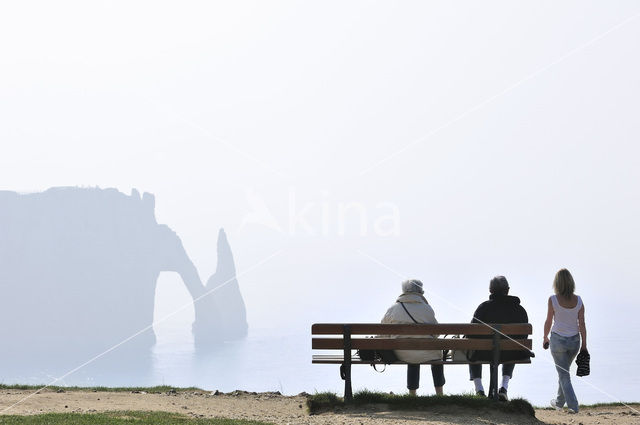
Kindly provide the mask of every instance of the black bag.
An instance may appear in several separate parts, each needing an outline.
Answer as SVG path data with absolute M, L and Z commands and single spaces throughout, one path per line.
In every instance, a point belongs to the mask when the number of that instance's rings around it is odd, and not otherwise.
M 576 373 L 578 377 L 587 376 L 590 374 L 590 355 L 587 350 L 582 350 L 578 355 L 575 361 L 578 367 Z
M 365 349 L 361 349 L 357 351 L 357 355 L 361 360 L 366 361 L 374 361 L 378 360 L 379 354 L 376 350 Z
M 398 361 L 398 359 L 396 355 L 394 350 L 380 350 L 379 353 L 382 359 L 386 364 L 390 364 Z
M 360 349 L 357 353 L 361 360 L 369 362 L 381 362 L 386 364 L 390 364 L 398 361 L 398 359 L 394 351 L 395 350 L 380 350 Z

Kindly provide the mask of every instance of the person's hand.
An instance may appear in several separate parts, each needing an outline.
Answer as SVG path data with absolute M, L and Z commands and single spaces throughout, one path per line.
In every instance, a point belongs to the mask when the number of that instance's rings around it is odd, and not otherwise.
M 543 340 L 543 349 L 545 349 L 545 350 L 549 348 L 549 339 L 546 335 Z
M 581 352 L 584 351 L 588 352 L 587 347 L 586 345 L 582 345 L 581 349 L 580 350 Z

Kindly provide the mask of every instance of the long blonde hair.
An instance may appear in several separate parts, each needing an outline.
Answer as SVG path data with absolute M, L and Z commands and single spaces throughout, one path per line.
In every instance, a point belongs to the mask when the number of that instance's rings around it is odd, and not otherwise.
M 573 278 L 570 272 L 565 268 L 563 268 L 556 273 L 553 284 L 555 294 L 563 297 L 569 299 L 574 294 L 575 288 L 575 283 Z

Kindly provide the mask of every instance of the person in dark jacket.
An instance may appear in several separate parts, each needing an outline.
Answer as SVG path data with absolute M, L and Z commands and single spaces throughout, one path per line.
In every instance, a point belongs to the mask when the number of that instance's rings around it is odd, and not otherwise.
M 513 296 L 509 296 L 509 285 L 505 276 L 496 276 L 490 282 L 489 290 L 490 294 L 489 300 L 479 305 L 474 314 L 472 323 L 500 324 L 509 323 L 528 323 L 528 316 L 526 311 L 520 304 L 520 298 Z M 502 364 L 502 384 L 498 392 L 498 398 L 503 401 L 508 401 L 507 391 L 509 382 L 512 376 L 515 364 Z M 482 364 L 472 364 L 469 366 L 470 372 L 470 379 L 474 382 L 476 394 L 481 396 L 485 395 L 482 383 Z M 500 362 L 522 359 L 528 357 L 528 351 L 501 351 Z M 471 358 L 472 361 L 492 360 L 492 351 L 476 351 Z M 516 339 L 527 336 L 509 335 L 509 337 Z

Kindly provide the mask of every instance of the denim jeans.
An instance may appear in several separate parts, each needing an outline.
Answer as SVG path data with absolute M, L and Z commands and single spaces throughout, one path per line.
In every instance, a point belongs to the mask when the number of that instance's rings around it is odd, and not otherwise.
M 419 388 L 420 372 L 420 364 L 409 364 L 407 370 L 407 388 L 410 390 L 415 390 Z M 444 386 L 445 382 L 444 371 L 443 365 L 432 365 L 431 368 L 432 375 L 434 387 L 439 387 Z
M 469 367 L 470 376 L 470 380 L 474 380 L 476 378 L 482 378 L 482 364 L 470 364 Z M 510 364 L 502 364 L 502 375 L 505 376 L 513 377 L 513 372 L 516 365 L 512 363 Z M 493 369 L 493 365 L 490 365 L 490 371 L 494 370 Z
M 569 372 L 571 364 L 580 350 L 580 334 L 569 337 L 564 337 L 552 332 L 550 338 L 550 350 L 555 363 L 559 378 L 559 385 L 556 403 L 557 407 L 563 407 L 566 401 L 567 407 L 577 412 L 578 410 L 578 402 L 574 390 L 572 386 Z

